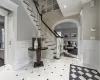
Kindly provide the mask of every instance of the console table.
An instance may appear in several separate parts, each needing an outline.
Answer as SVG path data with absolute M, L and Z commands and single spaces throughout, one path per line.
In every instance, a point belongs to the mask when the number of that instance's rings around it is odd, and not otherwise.
M 32 51 L 36 51 L 36 56 L 37 62 L 34 62 L 34 68 L 44 66 L 43 61 L 41 61 L 41 50 L 45 50 L 49 48 L 47 47 L 41 47 L 41 38 L 37 38 L 38 43 L 38 48 L 36 49 L 34 49 L 34 40 L 35 42 L 36 38 L 33 38 L 32 41 L 32 47 L 28 48 L 28 50 Z

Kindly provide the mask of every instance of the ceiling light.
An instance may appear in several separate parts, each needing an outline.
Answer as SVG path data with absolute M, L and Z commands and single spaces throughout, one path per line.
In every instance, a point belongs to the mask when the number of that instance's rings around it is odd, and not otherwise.
M 64 9 L 65 8 L 68 6 L 64 5 Z

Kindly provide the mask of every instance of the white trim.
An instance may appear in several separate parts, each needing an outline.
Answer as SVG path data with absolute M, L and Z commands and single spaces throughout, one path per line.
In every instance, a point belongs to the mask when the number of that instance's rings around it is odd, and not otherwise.
M 2 0 L 0 1 L 0 6 L 1 8 L 3 7 L 4 8 L 10 10 L 12 12 L 13 15 L 12 16 L 13 16 L 14 21 L 13 21 L 13 28 L 14 28 L 14 38 L 12 39 L 14 43 L 13 43 L 13 49 L 14 49 L 13 55 L 12 56 L 13 58 L 14 59 L 15 56 L 15 54 L 18 54 L 16 53 L 17 46 L 16 45 L 17 45 L 17 8 L 18 6 L 14 3 L 12 1 L 9 0 Z M 7 52 L 8 50 L 6 50 L 6 49 L 8 49 L 8 42 L 9 42 L 8 39 L 5 39 L 6 41 L 5 41 L 6 43 L 5 44 L 6 45 L 5 48 L 7 48 L 5 49 L 6 52 L 5 53 L 6 55 L 5 58 L 6 58 L 6 62 L 5 61 L 6 65 L 10 63 L 8 63 L 8 55 L 7 55 Z M 9 16 L 4 12 L 5 13 L 4 17 L 5 16 L 5 27 L 6 27 L 6 31 L 5 31 L 6 33 L 5 33 L 5 36 L 7 36 L 7 31 L 8 30 L 7 27 L 8 27 L 8 24 L 10 24 L 8 23 L 8 20 L 7 20 Z M 14 65 L 14 60 L 12 60 L 13 61 L 12 66 L 14 67 L 13 65 Z M 5 11 L 3 9 L 1 12 Z M 7 37 L 6 37 L 7 38 Z
M 100 44 L 99 40 L 83 40 L 83 44 L 82 42 L 83 46 L 82 44 L 83 53 L 82 51 L 83 57 L 83 65 L 87 67 L 93 68 L 99 70 L 99 42 Z
M 27 40 L 29 41 L 17 41 L 17 52 L 16 50 L 17 55 L 16 53 L 14 57 L 15 58 L 14 65 L 14 70 L 16 70 L 26 65 L 32 61 L 28 55 L 30 54 L 28 50 L 28 48 L 32 46 L 32 40 Z
M 81 42 L 80 38 L 81 39 L 80 33 L 81 29 L 80 31 L 81 27 L 80 29 L 81 25 L 80 24 L 77 20 L 71 19 L 63 19 L 65 20 L 61 20 L 54 24 L 52 28 L 54 30 L 56 26 L 62 23 L 69 22 L 75 23 L 77 25 L 78 31 L 78 54 L 77 58 L 81 59 L 82 61 L 82 56 L 80 54 L 83 54 L 79 52 L 81 52 L 81 46 L 82 46 Z
M 5 38 L 4 44 L 5 42 L 4 50 L 5 48 L 4 53 L 4 64 L 7 64 L 7 51 L 8 53 L 7 47 L 8 49 L 7 44 L 8 44 L 7 41 L 8 40 L 7 36 L 8 38 L 7 33 L 7 16 L 8 12 L 0 8 L 0 14 L 2 17 L 3 15 L 5 19 L 4 23 L 5 35 L 4 34 Z
M 63 19 L 65 20 L 61 20 L 55 23 L 52 28 L 54 30 L 56 26 L 62 23 L 67 22 L 71 22 L 77 24 L 77 26 L 80 26 L 79 22 L 77 20 L 71 19 Z
M 19 5 L 17 5 L 10 0 L 0 0 L 0 6 L 5 8 L 11 11 L 16 12 L 16 10 L 18 6 Z
M 14 66 L 17 66 L 12 69 L 16 70 L 30 63 L 27 59 L 26 61 L 20 61 L 20 62 L 15 64 Z

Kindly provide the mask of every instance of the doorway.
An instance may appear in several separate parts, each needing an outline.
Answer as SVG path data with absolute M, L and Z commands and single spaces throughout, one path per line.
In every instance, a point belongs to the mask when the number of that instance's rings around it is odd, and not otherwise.
M 68 57 L 75 57 L 76 58 L 78 54 L 78 29 L 76 24 L 71 22 L 65 22 L 63 23 L 62 23 L 58 25 L 55 27 L 55 30 L 58 34 L 59 30 L 61 33 L 61 37 L 63 37 L 63 44 L 62 47 L 63 45 L 63 50 L 64 50 L 63 54 Z
M 0 8 L 0 16 L 2 27 L 0 27 L 0 60 L 2 60 L 2 65 L 1 63 L 0 67 L 5 65 L 10 64 L 12 65 L 13 63 L 13 34 L 14 36 L 13 29 L 13 19 L 14 21 L 13 17 L 13 13 L 9 11 L 3 10 L 5 9 Z
M 0 67 L 4 65 L 5 63 L 4 64 L 5 60 L 5 57 L 4 59 L 5 54 L 5 50 L 4 46 L 5 42 L 5 35 L 4 37 L 5 33 L 5 25 L 4 27 L 5 21 L 5 17 L 0 15 Z
M 53 25 L 53 28 L 52 28 L 54 30 L 56 29 L 57 32 L 57 29 L 56 28 L 58 28 L 58 31 L 61 30 L 62 27 L 64 28 L 70 27 L 71 30 L 73 28 L 74 29 L 75 28 L 76 29 L 75 32 L 71 32 L 71 33 L 69 33 L 67 31 L 65 31 L 65 35 L 62 34 L 62 37 L 63 37 L 68 40 L 67 43 L 65 42 L 66 44 L 70 44 L 70 46 L 74 45 L 74 49 L 76 49 L 76 50 L 74 50 L 75 51 L 74 53 L 75 53 L 75 57 L 81 60 L 82 60 L 82 54 L 81 54 L 81 43 L 80 42 L 81 41 L 81 32 L 80 32 L 81 30 L 80 29 L 81 29 L 80 24 L 79 22 L 73 19 L 65 19 L 65 20 L 61 20 L 61 21 L 59 21 Z M 62 30 L 62 33 L 64 33 L 64 31 L 63 30 L 66 30 L 64 29 Z M 66 25 L 66 23 L 68 23 L 68 25 Z M 70 31 L 69 29 L 68 31 Z M 77 38 L 75 39 L 75 37 Z M 69 47 L 72 48 L 72 47 Z M 70 38 L 68 39 L 68 38 Z M 64 24 L 65 24 L 65 25 Z M 64 27 L 63 26 L 64 26 Z M 76 26 L 76 27 L 75 26 Z M 67 33 L 68 33 L 68 34 Z M 70 41 L 71 40 L 71 41 Z

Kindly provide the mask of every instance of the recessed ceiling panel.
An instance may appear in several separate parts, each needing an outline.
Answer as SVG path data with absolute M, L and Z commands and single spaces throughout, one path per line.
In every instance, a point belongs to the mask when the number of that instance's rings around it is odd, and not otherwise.
M 65 17 L 78 14 L 80 13 L 82 6 L 81 0 L 57 0 L 58 3 L 62 13 L 64 17 Z

